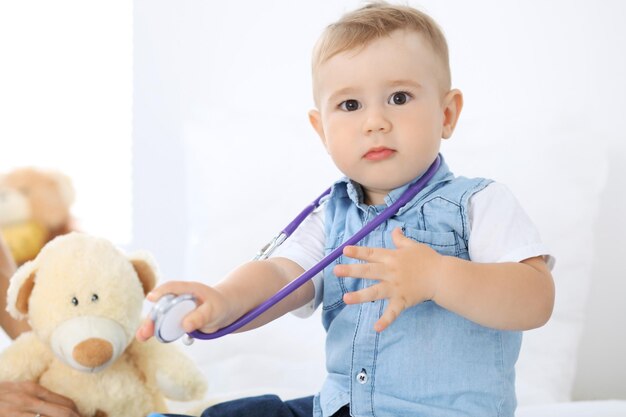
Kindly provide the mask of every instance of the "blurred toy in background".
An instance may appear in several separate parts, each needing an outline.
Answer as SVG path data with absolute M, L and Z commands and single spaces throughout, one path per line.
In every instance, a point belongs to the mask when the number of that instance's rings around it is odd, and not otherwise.
M 31 167 L 22 167 L 0 176 L 0 231 L 16 263 L 20 265 L 29 260 L 34 259 L 44 245 L 56 236 L 68 233 L 72 230 L 72 219 L 70 208 L 74 200 L 74 190 L 70 178 L 59 171 L 42 169 Z
M 7 309 L 16 319 L 27 318 L 32 330 L 21 335 L 0 355 L 0 381 L 33 381 L 50 390 L 73 400 L 83 417 L 143 417 L 152 412 L 166 412 L 165 398 L 182 401 L 202 398 L 206 389 L 206 381 L 192 360 L 171 344 L 162 344 L 154 340 L 146 343 L 137 342 L 134 335 L 142 319 L 142 306 L 145 294 L 153 288 L 158 278 L 157 268 L 151 255 L 143 251 L 127 255 L 106 240 L 82 233 L 73 232 L 56 238 L 45 245 L 35 259 L 24 264 L 11 277 L 7 300 Z

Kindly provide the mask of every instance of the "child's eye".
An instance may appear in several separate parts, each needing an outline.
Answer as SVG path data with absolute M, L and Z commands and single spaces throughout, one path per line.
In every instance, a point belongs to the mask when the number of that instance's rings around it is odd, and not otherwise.
M 361 106 L 361 105 L 357 100 L 351 99 L 347 100 L 346 100 L 339 104 L 339 108 L 345 111 L 353 111 L 357 110 L 362 107 Z
M 405 92 L 394 92 L 389 99 L 388 103 L 390 104 L 397 105 L 403 105 L 407 103 L 412 97 L 409 93 Z

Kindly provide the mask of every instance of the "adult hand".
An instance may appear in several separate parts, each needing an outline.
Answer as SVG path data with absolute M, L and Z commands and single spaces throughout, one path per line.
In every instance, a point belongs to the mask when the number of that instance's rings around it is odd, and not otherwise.
M 48 417 L 80 417 L 77 409 L 74 403 L 70 399 L 54 393 L 33 382 L 6 382 L 0 382 L 0 417 L 34 417 L 38 415 Z

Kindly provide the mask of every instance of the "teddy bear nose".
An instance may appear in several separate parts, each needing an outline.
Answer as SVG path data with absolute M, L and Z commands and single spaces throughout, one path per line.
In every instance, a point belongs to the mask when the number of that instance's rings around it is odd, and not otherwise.
M 89 338 L 76 345 L 72 353 L 73 358 L 81 365 L 90 368 L 101 366 L 111 359 L 113 355 L 113 347 L 111 343 L 105 340 L 97 338 Z

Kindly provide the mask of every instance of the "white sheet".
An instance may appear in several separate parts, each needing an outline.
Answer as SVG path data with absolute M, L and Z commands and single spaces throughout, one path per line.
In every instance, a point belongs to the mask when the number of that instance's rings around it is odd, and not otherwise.
M 626 401 L 620 400 L 607 400 L 605 401 L 588 401 L 559 403 L 521 407 L 517 410 L 516 417 L 626 417 Z

